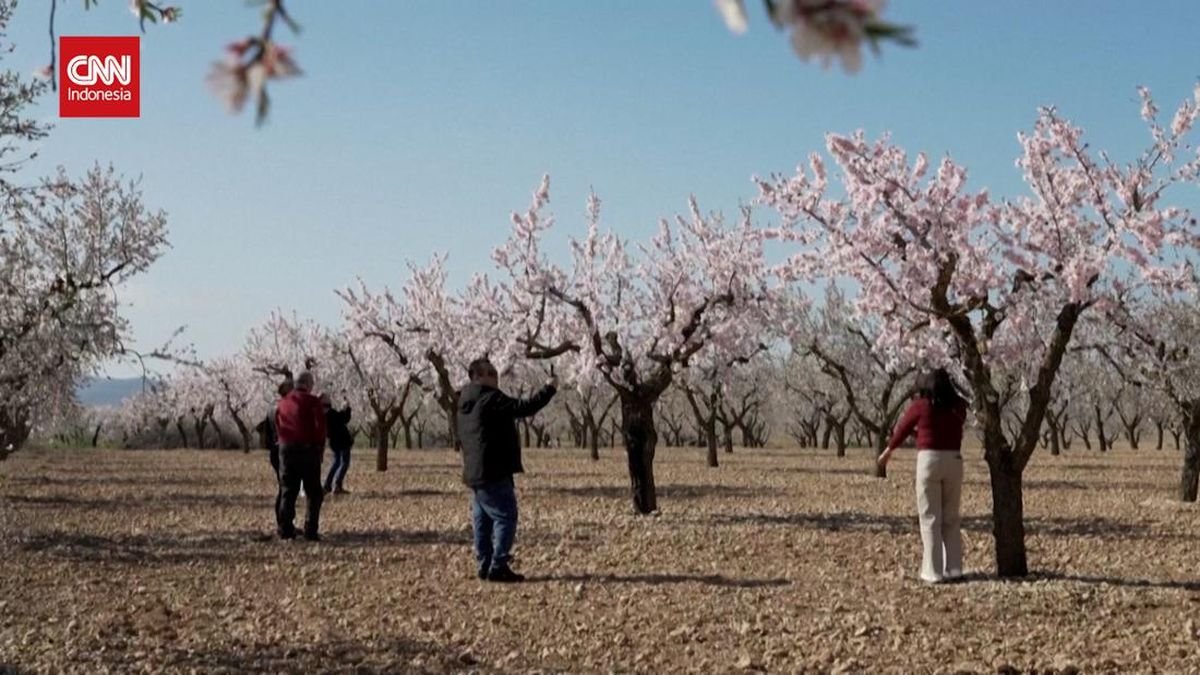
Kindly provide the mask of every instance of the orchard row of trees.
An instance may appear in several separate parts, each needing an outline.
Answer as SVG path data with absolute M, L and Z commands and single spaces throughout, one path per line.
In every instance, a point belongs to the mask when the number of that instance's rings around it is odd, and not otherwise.
M 288 370 L 312 362 L 327 389 L 343 397 L 365 397 L 364 417 L 380 444 L 414 397 L 440 412 L 441 434 L 453 441 L 452 413 L 468 362 L 484 353 L 515 378 L 556 367 L 567 383 L 615 419 L 627 458 L 634 506 L 644 514 L 658 509 L 653 466 L 671 392 L 680 392 L 712 443 L 716 407 L 739 398 L 732 381 L 770 355 L 789 351 L 802 356 L 800 373 L 787 372 L 778 400 L 827 398 L 844 433 L 863 429 L 878 446 L 904 400 L 913 370 L 940 364 L 954 369 L 969 395 L 990 474 L 998 572 L 1004 577 L 1027 574 L 1021 475 L 1051 427 L 1060 447 L 1077 436 L 1060 431 L 1084 423 L 1068 372 L 1076 358 L 1118 374 L 1106 400 L 1120 406 L 1125 388 L 1136 387 L 1139 409 L 1156 409 L 1165 428 L 1183 429 L 1182 498 L 1195 500 L 1200 466 L 1200 392 L 1191 340 L 1197 321 L 1197 223 L 1182 192 L 1200 183 L 1200 161 L 1193 140 L 1200 89 L 1164 122 L 1148 91 L 1140 92 L 1148 139 L 1143 151 L 1120 162 L 1083 140 L 1083 132 L 1052 109 L 1043 109 L 1018 142 L 1024 194 L 1002 200 L 968 185 L 966 169 L 947 157 L 933 165 L 924 153 L 911 156 L 887 137 L 872 141 L 862 133 L 835 135 L 793 175 L 759 178 L 758 208 L 772 213 L 775 226 L 757 226 L 748 207 L 731 220 L 691 203 L 686 214 L 660 223 L 655 237 L 635 243 L 602 226 L 599 198 L 588 199 L 585 230 L 562 255 L 542 250 L 551 227 L 549 180 L 544 180 L 493 254 L 495 268 L 454 291 L 447 286 L 443 257 L 417 268 L 398 292 L 361 283 L 338 291 L 346 312 L 337 330 L 278 315 L 250 335 L 241 354 L 202 363 L 158 350 L 200 374 L 175 376 L 163 395 L 196 402 L 201 427 L 226 414 L 244 441 L 266 390 Z M 117 290 L 150 266 L 166 246 L 165 216 L 146 208 L 136 187 L 99 168 L 76 180 L 64 172 L 46 180 L 17 180 L 26 145 L 45 136 L 46 128 L 22 114 L 43 88 L 9 71 L 2 76 L 0 246 L 0 457 L 19 449 L 41 416 L 72 399 L 75 386 L 107 357 L 133 356 Z M 831 284 L 845 295 L 813 299 L 800 290 Z M 768 241 L 791 256 L 779 264 L 767 260 Z M 814 387 L 803 367 L 842 387 Z M 10 17 L 12 2 L 0 2 L 0 26 Z M 185 392 L 197 387 L 209 393 L 203 404 Z M 760 416 L 750 436 L 768 433 Z

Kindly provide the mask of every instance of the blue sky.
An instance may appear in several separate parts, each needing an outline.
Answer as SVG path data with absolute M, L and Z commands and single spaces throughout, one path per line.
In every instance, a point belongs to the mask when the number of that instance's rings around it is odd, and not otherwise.
M 993 2 L 892 1 L 886 17 L 916 26 L 919 49 L 888 48 L 854 77 L 799 61 L 753 0 L 750 32 L 739 38 L 728 33 L 708 0 L 517 1 L 293 0 L 288 5 L 305 30 L 282 41 L 293 45 L 305 77 L 273 86 L 274 109 L 268 125 L 256 131 L 250 116 L 227 116 L 202 81 L 224 44 L 257 30 L 257 14 L 238 0 L 178 0 L 186 12 L 180 24 L 151 27 L 143 40 L 140 120 L 62 119 L 42 147 L 37 172 L 59 164 L 80 173 L 93 162 L 112 163 L 130 177 L 141 176 L 147 203 L 169 211 L 172 250 L 124 295 L 141 345 L 155 345 L 182 324 L 203 357 L 239 349 L 245 332 L 277 306 L 328 322 L 337 322 L 341 306 L 332 291 L 362 277 L 374 286 L 402 283 L 406 262 L 448 250 L 453 280 L 490 268 L 489 253 L 507 234 L 509 212 L 525 206 L 542 173 L 549 172 L 560 235 L 579 231 L 589 186 L 604 200 L 606 224 L 635 238 L 652 233 L 657 218 L 680 212 L 693 192 L 703 207 L 730 211 L 754 197 L 751 175 L 790 170 L 821 144 L 827 131 L 890 131 L 906 148 L 950 154 L 971 168 L 972 183 L 1003 195 L 1020 191 L 1015 133 L 1031 126 L 1037 106 L 1052 103 L 1087 129 L 1091 142 L 1122 155 L 1144 143 L 1134 86 L 1152 87 L 1165 111 L 1190 94 L 1200 70 L 1194 39 L 1200 4 L 1192 0 L 1144 2 L 1016 0 Z M 138 29 L 123 0 L 101 0 L 100 8 L 84 13 L 81 0 L 60 0 L 58 28 L 63 35 L 133 35 Z M 18 47 L 5 64 L 28 73 L 47 62 L 47 3 L 24 0 L 8 33 Z M 46 98 L 41 116 L 57 117 L 56 100 Z

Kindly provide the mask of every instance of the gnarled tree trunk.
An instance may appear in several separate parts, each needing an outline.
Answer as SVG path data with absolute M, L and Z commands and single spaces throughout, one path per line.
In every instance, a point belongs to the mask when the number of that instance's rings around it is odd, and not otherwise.
M 1198 488 L 1200 488 L 1200 400 L 1190 402 L 1188 414 L 1185 420 L 1185 427 L 1186 445 L 1184 449 L 1180 488 L 1180 500 L 1186 502 L 1196 502 L 1198 497 Z
M 627 455 L 633 501 L 635 509 L 642 514 L 650 514 L 657 510 L 657 498 L 653 470 L 653 464 L 657 441 L 657 434 L 654 422 L 653 401 L 637 397 L 633 394 L 622 393 L 621 408 L 621 431 Z

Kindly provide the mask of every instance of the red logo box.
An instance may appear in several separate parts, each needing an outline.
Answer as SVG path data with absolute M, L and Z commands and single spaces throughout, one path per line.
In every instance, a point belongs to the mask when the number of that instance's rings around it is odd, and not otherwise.
M 60 117 L 140 117 L 140 38 L 136 36 L 107 37 L 99 36 L 62 36 L 59 45 L 59 85 Z

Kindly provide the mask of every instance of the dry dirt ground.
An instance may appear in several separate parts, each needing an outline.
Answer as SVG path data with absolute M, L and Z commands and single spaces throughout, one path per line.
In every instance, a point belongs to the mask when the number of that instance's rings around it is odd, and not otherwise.
M 718 469 L 705 468 L 701 450 L 660 450 L 657 466 L 662 512 L 657 518 L 632 516 L 619 449 L 592 464 L 581 451 L 531 451 L 519 484 L 522 519 L 516 566 L 533 577 L 521 587 L 483 584 L 473 577 L 466 494 L 457 481 L 457 455 L 448 451 L 393 451 L 391 471 L 376 474 L 371 451 L 357 451 L 348 484 L 354 493 L 326 503 L 322 544 L 271 540 L 273 477 L 263 453 L 78 451 L 21 452 L 0 466 L 0 664 L 15 672 L 734 672 L 1200 672 L 1200 510 L 1171 502 L 1178 461 L 1177 452 L 1038 454 L 1026 476 L 1026 507 L 1033 578 L 1016 584 L 993 581 L 986 467 L 970 452 L 964 505 L 970 582 L 926 588 L 914 579 L 919 553 L 912 489 L 913 455 L 899 456 L 886 482 L 864 475 L 870 460 L 860 451 L 845 459 L 801 450 L 737 451 Z

